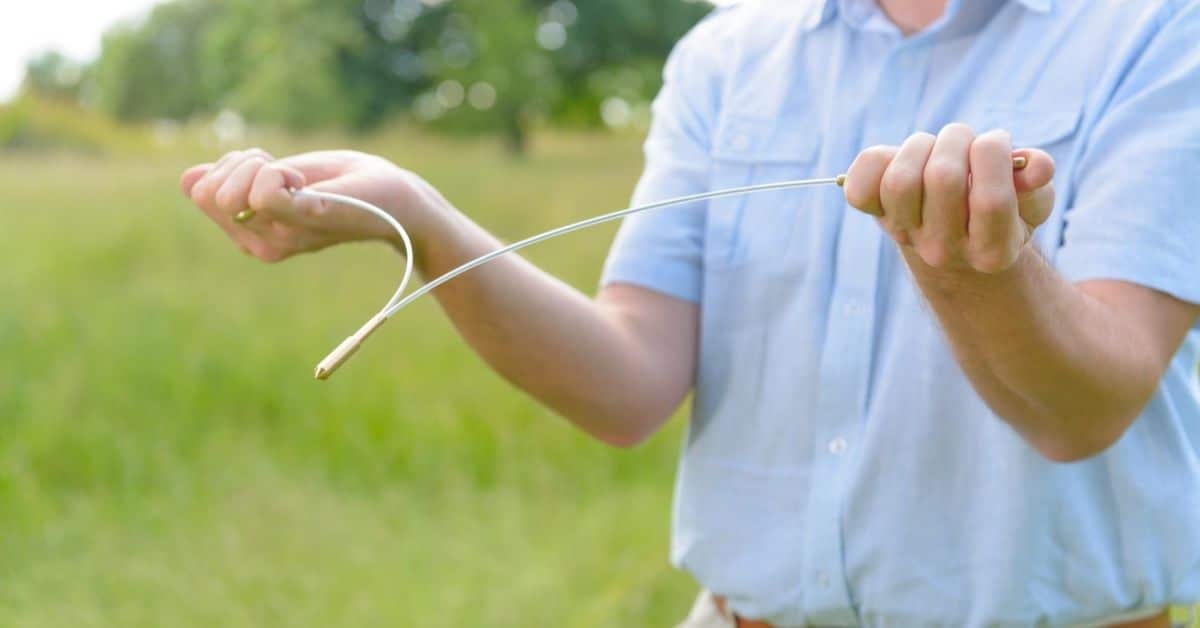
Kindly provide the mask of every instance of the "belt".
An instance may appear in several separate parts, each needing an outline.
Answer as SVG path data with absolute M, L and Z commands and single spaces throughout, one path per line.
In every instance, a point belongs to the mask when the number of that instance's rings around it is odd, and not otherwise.
M 1112 624 L 1108 628 L 1171 628 L 1169 612 L 1165 610 L 1160 613 L 1149 617 L 1127 622 Z M 771 624 L 763 621 L 747 619 L 736 616 L 732 618 L 737 628 L 773 628 Z M 724 597 L 715 594 L 713 600 L 722 614 L 729 615 Z

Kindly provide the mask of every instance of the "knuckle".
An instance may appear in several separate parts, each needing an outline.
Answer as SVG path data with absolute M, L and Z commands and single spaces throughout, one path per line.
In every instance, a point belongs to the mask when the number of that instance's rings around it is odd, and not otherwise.
M 975 137 L 972 144 L 973 148 L 981 148 L 987 150 L 1008 149 L 1011 145 L 1010 136 L 1008 131 L 1001 129 L 996 129 Z
M 331 211 L 330 205 L 325 199 L 317 199 L 316 201 L 308 205 L 308 214 L 315 218 L 320 218 L 328 215 Z
M 255 163 L 262 167 L 274 161 L 273 157 L 271 155 L 260 149 L 253 149 L 246 152 L 246 159 Z
M 268 209 L 271 204 L 271 191 L 260 187 L 254 187 L 249 194 L 247 201 L 249 207 L 257 211 L 263 211 Z
M 844 193 L 848 203 L 855 208 L 866 210 L 874 203 L 873 195 L 868 191 L 866 186 L 855 182 L 846 185 Z
M 204 208 L 212 208 L 214 204 L 214 194 L 216 191 L 216 183 L 211 176 L 207 176 L 192 187 L 191 200 L 198 206 Z
M 207 198 L 206 190 L 207 190 L 206 180 L 202 179 L 193 185 L 189 192 L 189 199 L 195 204 L 202 207 L 205 206 Z
M 972 267 L 977 271 L 988 274 L 995 274 L 1007 268 L 1012 263 L 1013 255 L 1008 251 L 1006 247 L 998 246 L 989 246 L 978 249 L 971 257 L 969 261 Z
M 1014 210 L 1015 198 L 1009 191 L 998 187 L 981 187 L 974 190 L 970 200 L 970 208 L 972 215 L 981 215 L 993 217 L 999 217 Z
M 908 237 L 907 231 L 898 228 L 885 217 L 883 217 L 878 220 L 880 226 L 887 235 L 898 243 L 903 239 Z
M 902 246 L 911 246 L 913 243 L 911 238 L 908 232 L 903 230 L 898 230 L 893 228 L 889 228 L 888 231 L 891 236 L 896 243 Z
M 249 155 L 246 159 L 245 163 L 249 163 L 255 166 L 256 170 L 264 167 L 271 162 L 268 156 L 262 155 Z
M 262 241 L 250 245 L 250 252 L 259 260 L 266 263 L 275 263 L 285 259 L 286 256 L 281 249 Z
M 885 172 L 881 182 L 881 192 L 893 196 L 903 196 L 921 187 L 921 175 L 913 169 L 905 166 L 892 166 Z
M 861 157 L 866 164 L 876 166 L 884 165 L 891 160 L 895 150 L 894 148 L 886 145 L 874 145 L 862 151 Z
M 993 138 L 977 138 L 972 143 L 969 150 L 969 157 L 972 163 L 977 163 L 990 158 L 994 158 L 1011 153 L 1011 145 L 1006 142 L 1000 141 Z
M 946 243 L 940 239 L 935 239 L 931 238 L 922 240 L 916 244 L 917 253 L 927 265 L 936 268 L 944 268 L 950 263 L 950 250 Z
M 215 196 L 215 201 L 217 208 L 227 212 L 232 212 L 244 209 L 244 201 L 236 191 L 226 186 L 219 189 Z
M 914 144 L 932 146 L 936 141 L 936 136 L 928 132 L 920 131 L 909 136 L 906 140 L 906 144 Z
M 934 190 L 955 192 L 964 189 L 967 183 L 967 175 L 965 166 L 948 159 L 939 158 L 930 160 L 926 167 L 924 174 L 924 181 L 926 186 Z
M 941 134 L 949 134 L 969 136 L 974 137 L 974 131 L 970 125 L 960 121 L 955 121 L 944 126 L 941 130 Z

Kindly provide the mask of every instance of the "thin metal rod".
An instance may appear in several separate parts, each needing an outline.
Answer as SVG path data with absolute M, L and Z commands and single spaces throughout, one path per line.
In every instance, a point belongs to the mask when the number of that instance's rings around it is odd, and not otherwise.
M 406 266 L 404 276 L 394 295 L 380 311 L 318 364 L 314 373 L 317 379 L 326 379 L 353 355 L 360 345 L 380 326 L 398 311 L 452 279 L 504 255 L 550 239 L 644 211 L 716 198 L 776 190 L 829 185 L 844 186 L 846 175 L 841 174 L 831 177 L 785 181 L 730 188 L 678 197 L 627 208 L 586 219 L 529 237 L 473 259 L 434 279 L 405 297 L 401 297 L 413 272 L 413 246 L 402 225 L 393 217 L 377 207 L 358 199 L 338 194 L 305 190 L 294 191 L 297 196 L 306 195 L 353 206 L 373 214 L 388 222 L 401 236 L 405 248 Z M 1028 161 L 1024 155 L 1015 155 L 1013 159 L 1014 171 L 1026 168 Z
M 834 177 L 786 181 L 731 188 L 679 197 L 632 207 L 589 218 L 526 238 L 471 260 L 436 278 L 384 310 L 383 317 L 388 318 L 414 301 L 445 283 L 461 275 L 501 256 L 553 238 L 648 210 L 722 197 L 774 190 L 827 185 L 841 185 L 844 180 L 844 174 Z

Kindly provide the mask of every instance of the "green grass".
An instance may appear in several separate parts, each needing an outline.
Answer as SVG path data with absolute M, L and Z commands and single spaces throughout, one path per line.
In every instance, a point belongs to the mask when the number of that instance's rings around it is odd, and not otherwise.
M 312 364 L 380 305 L 400 275 L 398 259 L 381 246 L 351 246 L 269 267 L 243 257 L 176 192 L 181 167 L 218 151 L 101 158 L 43 155 L 0 157 L 0 501 L 0 626 L 667 626 L 677 620 L 689 605 L 694 585 L 666 564 L 668 519 L 679 422 L 639 450 L 621 453 L 590 440 L 501 381 L 460 343 L 431 300 L 406 311 L 329 383 L 311 380 Z M 490 143 L 460 143 L 393 132 L 354 143 L 420 171 L 478 220 L 509 240 L 624 203 L 641 164 L 636 141 L 628 137 L 541 138 L 528 162 L 515 162 Z M 613 228 L 601 228 L 531 250 L 529 257 L 584 290 L 592 291 Z M 268 144 L 278 152 L 349 143 L 346 139 L 321 138 Z
M 311 380 L 312 365 L 381 304 L 400 275 L 399 260 L 381 246 L 350 246 L 268 267 L 241 256 L 175 189 L 183 166 L 219 152 L 191 147 L 152 157 L 0 156 L 0 572 L 0 627 L 139 626 L 566 626 L 671 626 L 685 613 L 695 589 L 687 577 L 668 568 L 666 554 L 671 485 L 681 426 L 679 420 L 638 450 L 617 452 L 591 441 L 502 382 L 460 343 L 431 300 L 405 311 L 327 384 Z M 641 165 L 636 139 L 541 135 L 528 162 L 514 162 L 490 143 L 452 142 L 407 134 L 401 129 L 368 139 L 322 138 L 266 142 L 276 152 L 352 144 L 422 172 L 462 208 L 504 238 L 511 239 L 624 204 Z M 587 292 L 592 289 L 614 228 L 609 225 L 529 250 L 532 260 Z

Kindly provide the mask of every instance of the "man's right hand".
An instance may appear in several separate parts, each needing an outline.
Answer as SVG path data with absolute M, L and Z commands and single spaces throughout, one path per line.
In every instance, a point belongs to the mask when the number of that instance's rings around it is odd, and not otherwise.
M 307 197 L 295 197 L 290 191 L 303 188 L 339 193 L 373 203 L 396 217 L 418 241 L 424 224 L 447 203 L 429 184 L 413 173 L 402 169 L 380 157 L 352 151 L 326 151 L 306 153 L 277 160 L 261 149 L 229 152 L 216 162 L 197 165 L 184 172 L 181 178 L 182 191 L 220 227 L 244 251 L 264 261 L 278 261 L 299 253 L 314 251 L 342 242 L 368 240 L 385 240 L 397 245 L 395 232 L 379 219 L 358 209 Z M 255 211 L 253 217 L 243 223 L 234 222 L 234 216 L 247 209 Z

